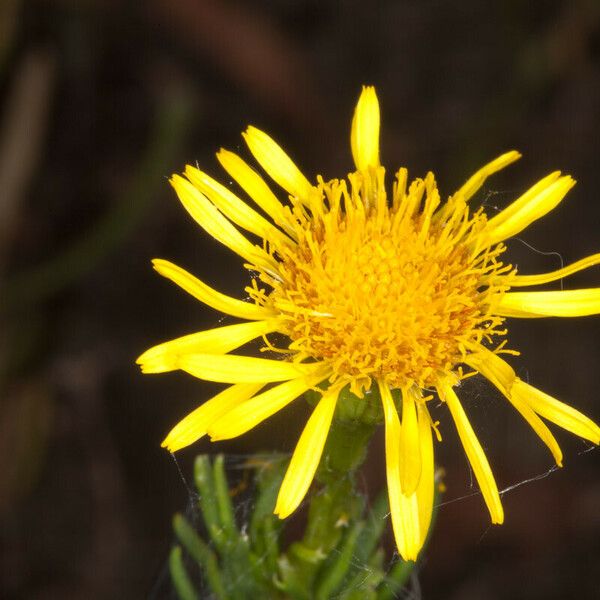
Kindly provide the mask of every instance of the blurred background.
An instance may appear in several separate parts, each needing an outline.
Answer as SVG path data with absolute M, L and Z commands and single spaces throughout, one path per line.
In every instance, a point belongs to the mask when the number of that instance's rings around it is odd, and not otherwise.
M 238 259 L 200 231 L 177 202 L 166 178 L 190 162 L 223 179 L 213 154 L 222 146 L 247 154 L 239 134 L 250 122 L 272 133 L 308 175 L 343 176 L 352 168 L 349 146 L 349 121 L 362 84 L 376 84 L 383 112 L 382 157 L 389 169 L 404 165 L 414 177 L 433 169 L 446 195 L 482 164 L 512 147 L 523 151 L 524 159 L 489 181 L 478 199 L 493 212 L 554 168 L 573 174 L 579 183 L 560 207 L 510 244 L 510 256 L 525 273 L 552 269 L 600 250 L 600 133 L 600 3 L 594 0 L 480 2 L 476 0 L 346 1 L 287 0 L 4 0 L 0 1 L 0 597 L 4 598 L 161 598 L 171 535 L 171 513 L 185 508 L 190 498 L 178 469 L 189 482 L 195 453 L 223 451 L 233 455 L 293 448 L 308 412 L 301 401 L 237 441 L 212 445 L 204 441 L 178 454 L 178 466 L 159 444 L 171 426 L 215 391 L 213 387 L 180 373 L 143 378 L 133 363 L 136 356 L 155 343 L 217 324 L 220 318 L 153 273 L 149 259 L 160 256 L 184 266 L 221 291 L 241 298 L 247 277 Z M 462 394 L 502 488 L 524 483 L 504 495 L 506 525 L 491 528 L 481 496 L 471 497 L 470 474 L 452 426 L 441 409 L 436 411 L 445 439 L 437 450 L 448 490 L 412 596 L 430 599 L 584 599 L 597 597 L 600 523 L 600 454 L 566 433 L 556 432 L 565 454 L 565 469 L 551 473 L 551 456 L 519 417 L 484 382 L 468 380 Z M 511 346 L 524 354 L 513 362 L 522 377 L 599 420 L 599 317 L 511 323 Z M 594 268 L 564 283 L 567 287 L 600 286 L 600 269 Z M 370 471 L 382 478 L 383 448 L 380 435 L 372 443 Z

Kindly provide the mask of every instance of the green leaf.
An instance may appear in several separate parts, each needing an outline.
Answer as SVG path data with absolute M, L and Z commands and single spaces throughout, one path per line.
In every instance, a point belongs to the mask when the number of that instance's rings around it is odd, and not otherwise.
M 405 587 L 414 569 L 415 565 L 414 561 L 408 561 L 398 560 L 383 581 L 377 596 L 377 600 L 392 600 L 398 597 L 397 593 Z
M 387 491 L 383 490 L 376 499 L 369 513 L 367 520 L 367 524 L 361 532 L 359 540 L 357 544 L 356 553 L 357 563 L 366 563 L 373 552 L 375 551 L 386 526 L 389 522 L 387 518 L 389 511 L 389 505 Z
M 217 548 L 221 551 L 225 550 L 226 542 L 225 536 L 221 526 L 220 516 L 218 510 L 217 500 L 214 485 L 214 480 L 209 457 L 205 455 L 201 455 L 196 458 L 194 469 L 194 480 L 199 493 L 199 503 L 205 525 L 209 535 Z
M 213 467 L 215 498 L 216 496 L 217 507 L 221 525 L 227 537 L 233 538 L 237 536 L 237 530 L 234 518 L 234 512 L 224 468 L 224 458 L 222 454 L 219 454 L 214 461 Z
M 172 580 L 178 596 L 182 600 L 199 600 L 199 597 L 188 575 L 182 560 L 182 550 L 180 546 L 176 546 L 172 548 L 169 558 L 169 567 Z
M 364 522 L 358 521 L 349 529 L 344 538 L 339 551 L 332 563 L 326 568 L 325 572 L 321 575 L 320 580 L 317 586 L 316 600 L 326 600 L 338 589 L 350 567 L 355 547 L 359 536 L 364 526 Z
M 208 584 L 219 600 L 226 600 L 225 588 L 221 576 L 216 556 L 204 541 L 198 536 L 196 532 L 186 519 L 181 514 L 175 514 L 173 521 L 173 527 L 177 537 L 186 550 L 191 556 L 201 567 L 206 577 Z

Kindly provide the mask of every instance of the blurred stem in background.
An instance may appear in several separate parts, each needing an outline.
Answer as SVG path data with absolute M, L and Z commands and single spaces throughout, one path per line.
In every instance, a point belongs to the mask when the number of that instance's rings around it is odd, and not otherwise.
M 25 201 L 27 191 L 35 175 L 45 143 L 49 117 L 53 101 L 56 78 L 56 54 L 44 48 L 31 50 L 21 58 L 11 84 L 1 121 L 0 132 L 0 205 L 0 280 L 3 277 L 10 249 L 15 241 L 15 236 L 18 229 L 19 215 Z
M 0 452 L 4 486 L 0 498 L 0 515 L 31 488 L 42 465 L 53 412 L 53 401 L 43 373 L 30 374 L 27 385 L 18 385 L 20 372 L 38 350 L 43 328 L 41 303 L 97 269 L 100 262 L 113 253 L 128 239 L 147 213 L 162 187 L 162 176 L 168 172 L 183 143 L 193 117 L 191 95 L 185 87 L 173 83 L 158 95 L 155 114 L 146 149 L 122 192 L 105 215 L 63 250 L 44 258 L 40 265 L 8 277 L 3 272 L 12 249 L 16 231 L 46 138 L 47 121 L 54 94 L 56 73 L 55 54 L 45 49 L 33 50 L 22 58 L 13 78 L 0 129 L 0 211 L 2 218 L 0 225 L 0 392 L 3 408 L 0 414 Z M 0 61 L 8 50 L 2 45 Z
M 97 268 L 99 262 L 125 242 L 146 213 L 155 198 L 167 166 L 176 154 L 191 118 L 192 104 L 190 97 L 183 89 L 168 87 L 165 93 L 159 98 L 154 125 L 146 151 L 129 182 L 106 215 L 62 252 L 29 271 L 19 274 L 7 281 L 2 292 L 2 300 L 10 307 L 30 305 L 45 299 Z
M 18 15 L 21 5 L 21 0 L 3 0 L 0 4 L 0 76 L 3 72 L 9 55 L 12 50 L 14 37 L 18 22 Z

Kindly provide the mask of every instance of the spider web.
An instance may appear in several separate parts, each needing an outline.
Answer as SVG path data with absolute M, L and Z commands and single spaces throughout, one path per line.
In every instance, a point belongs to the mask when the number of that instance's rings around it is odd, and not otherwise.
M 254 508 L 254 487 L 248 465 L 249 458 L 255 461 L 274 461 L 273 455 L 254 455 L 250 456 L 232 455 L 225 458 L 226 475 L 234 496 L 235 519 L 242 536 L 246 533 L 251 514 Z M 207 533 L 199 507 L 200 498 L 189 478 L 185 475 L 174 456 L 174 467 L 178 471 L 187 500 L 185 517 L 208 545 L 215 551 L 214 545 Z M 179 600 L 172 584 L 168 564 L 165 564 L 154 588 L 149 595 L 150 600 Z M 210 599 L 217 598 L 209 588 L 200 567 L 187 556 L 184 564 L 201 599 Z M 407 586 L 391 595 L 391 597 L 407 600 L 421 600 L 421 590 L 418 564 L 411 574 Z M 445 507 L 481 495 L 475 485 L 466 483 L 467 493 L 448 498 L 444 497 L 437 505 L 438 518 L 443 517 Z M 361 585 L 374 575 L 374 569 L 353 552 L 350 563 L 354 570 L 361 575 L 354 579 L 357 588 L 361 590 Z M 533 476 L 508 485 L 499 491 L 503 496 L 525 485 L 540 481 L 552 475 L 559 468 L 555 465 Z M 224 580 L 227 597 L 236 598 L 235 591 L 238 580 Z M 386 568 L 387 572 L 401 559 L 395 550 L 387 560 Z M 479 540 L 473 539 L 474 544 L 480 543 L 490 528 L 483 531 Z M 385 528 L 391 528 L 390 516 L 387 512 Z M 591 446 L 579 453 L 584 454 L 597 448 Z M 333 600 L 340 599 L 341 595 L 336 593 L 329 597 Z M 340 551 L 337 547 L 331 552 L 339 555 Z M 421 560 L 427 560 L 427 548 Z M 259 558 L 259 564 L 265 560 L 264 556 Z M 238 577 L 244 577 L 243 571 Z M 469 461 L 465 461 L 466 469 Z M 285 540 L 285 530 L 282 535 Z M 177 542 L 174 536 L 173 543 Z

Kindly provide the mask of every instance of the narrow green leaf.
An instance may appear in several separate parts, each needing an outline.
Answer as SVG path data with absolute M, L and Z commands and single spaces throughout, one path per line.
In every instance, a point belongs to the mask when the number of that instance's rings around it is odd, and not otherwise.
M 273 513 L 276 499 L 286 466 L 288 462 L 279 456 L 275 456 L 256 472 L 255 478 L 258 484 L 258 492 L 253 512 L 250 520 L 249 531 L 250 542 L 254 552 L 260 556 L 264 556 L 270 572 L 276 572 L 279 553 L 279 545 L 278 541 L 282 523 Z
M 356 549 L 356 557 L 358 563 L 366 563 L 371 555 L 375 550 L 383 532 L 389 522 L 386 518 L 389 512 L 389 505 L 387 491 L 384 490 L 379 494 L 374 502 L 367 518 L 367 523 L 361 532 Z
M 268 570 L 276 573 L 277 565 L 277 561 L 279 553 L 279 535 L 281 530 L 281 526 L 276 526 L 275 519 L 267 516 L 263 520 L 260 530 L 260 535 L 264 543 L 264 556 Z
M 392 568 L 378 591 L 377 600 L 392 600 L 398 597 L 398 593 L 405 587 L 415 567 L 415 562 L 399 560 Z
M 173 527 L 177 537 L 186 550 L 191 556 L 200 566 L 206 576 L 207 581 L 212 591 L 219 600 L 226 600 L 226 595 L 225 588 L 219 568 L 216 556 L 204 541 L 198 536 L 196 532 L 186 519 L 181 514 L 175 514 L 173 521 Z
M 194 469 L 194 480 L 199 493 L 199 502 L 203 518 L 208 532 L 212 540 L 220 551 L 224 551 L 226 542 L 222 527 L 218 510 L 212 470 L 209 457 L 205 455 L 201 455 L 196 458 Z
M 342 582 L 349 569 L 356 543 L 364 525 L 363 521 L 358 521 L 349 529 L 344 538 L 339 553 L 331 565 L 329 565 L 322 577 L 317 587 L 316 600 L 327 600 L 335 592 Z
M 337 595 L 338 600 L 354 600 L 373 599 L 377 598 L 377 588 L 386 575 L 383 569 L 384 556 L 385 554 L 383 548 L 378 548 L 371 556 L 368 562 L 363 564 L 358 568 L 354 569 L 355 573 L 352 577 L 347 580 L 342 589 Z M 360 536 L 357 545 L 357 551 L 360 543 Z
M 227 537 L 234 539 L 237 535 L 237 529 L 235 524 L 233 507 L 224 468 L 224 456 L 219 453 L 214 462 L 213 467 L 214 487 L 218 512 L 220 519 L 220 523 Z
M 180 600 L 200 600 L 183 564 L 182 554 L 182 550 L 180 546 L 176 546 L 171 549 L 169 560 L 169 567 L 172 580 L 178 596 Z

